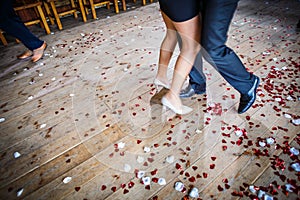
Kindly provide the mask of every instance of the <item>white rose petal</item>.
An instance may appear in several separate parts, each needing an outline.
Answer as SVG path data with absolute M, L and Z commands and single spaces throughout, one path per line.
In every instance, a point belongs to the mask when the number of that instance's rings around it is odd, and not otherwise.
M 45 128 L 46 126 L 46 124 L 42 124 L 41 123 L 40 128 Z
M 139 156 L 137 158 L 137 162 L 139 163 L 143 163 L 145 159 L 143 158 L 145 157 Z
M 0 123 L 5 121 L 6 119 L 3 117 L 0 118 Z
M 76 95 L 71 93 L 71 94 L 68 96 L 73 97 Z
M 137 178 L 141 178 L 145 175 L 145 171 L 138 171 L 137 174 Z
M 266 143 L 262 141 L 259 141 L 259 145 L 262 147 L 265 147 L 266 145 Z
M 151 178 L 149 177 L 143 177 L 142 180 L 144 185 L 150 185 L 151 181 Z
M 290 119 L 293 117 L 289 114 L 286 114 L 285 112 L 284 116 L 285 118 Z
M 24 190 L 23 188 L 22 188 L 18 190 L 17 193 L 17 197 L 20 197 L 22 194 Z
M 118 149 L 121 149 L 125 147 L 125 143 L 123 142 L 119 142 L 118 145 Z
M 63 180 L 64 185 L 65 184 L 69 183 L 72 179 L 72 177 L 65 177 Z
M 266 140 L 267 144 L 271 144 L 269 145 L 274 144 L 275 140 L 274 139 L 270 137 L 271 138 L 267 138 Z
M 299 155 L 299 150 L 294 147 L 292 147 L 291 149 L 290 147 L 290 152 L 294 155 Z
M 150 152 L 150 147 L 144 147 L 144 152 L 146 153 Z
M 296 119 L 292 120 L 292 123 L 296 125 L 299 125 L 300 123 L 300 118 L 298 119 Z
M 32 100 L 33 98 L 33 96 L 29 96 L 28 99 L 28 100 Z
M 254 186 L 252 185 L 248 187 L 250 188 L 249 189 L 251 193 L 256 194 L 257 191 L 256 191 Z
M 166 185 L 166 180 L 163 178 L 159 178 L 158 180 L 158 184 L 161 185 Z
M 21 155 L 19 152 L 14 152 L 14 158 L 19 158 Z
M 131 170 L 131 166 L 129 164 L 125 164 L 124 166 L 124 170 L 125 172 L 129 172 Z
M 169 164 L 173 163 L 175 158 L 173 157 L 175 156 L 169 156 L 166 158 L 166 162 L 171 163 Z

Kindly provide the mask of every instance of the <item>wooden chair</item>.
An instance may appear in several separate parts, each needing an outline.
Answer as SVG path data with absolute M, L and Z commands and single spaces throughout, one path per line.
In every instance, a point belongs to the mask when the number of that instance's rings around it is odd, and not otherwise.
M 5 47 L 6 46 L 8 45 L 8 44 L 6 39 L 3 34 L 3 32 L 0 28 L 0 37 L 1 41 Z
M 45 30 L 45 31 L 48 35 L 51 32 L 45 17 L 44 13 L 42 9 L 42 2 L 37 2 L 33 3 L 30 3 L 25 5 L 19 6 L 15 6 L 14 9 L 16 12 L 16 13 L 24 11 L 25 12 L 29 9 L 34 9 L 35 13 L 37 14 L 37 18 L 33 19 L 28 20 L 30 21 L 26 21 L 23 23 L 27 26 L 29 26 L 31 25 L 40 23 Z
M 142 4 L 143 6 L 146 5 L 146 0 L 142 0 Z M 153 0 L 150 0 L 150 3 L 153 3 Z M 136 3 L 136 0 L 133 0 L 134 3 Z
M 53 25 L 54 24 L 54 20 L 53 19 L 54 17 L 57 24 L 59 30 L 61 30 L 63 29 L 62 24 L 60 18 L 67 15 L 72 14 L 74 15 L 74 18 L 78 18 L 78 14 L 76 13 L 79 11 L 81 13 L 83 22 L 86 22 L 86 16 L 83 4 L 83 0 L 78 0 L 76 3 L 75 0 L 69 0 L 69 5 L 59 5 L 56 0 L 44 0 L 44 3 L 45 9 L 49 18 L 50 23 Z M 62 10 L 62 7 L 67 8 Z
M 107 0 L 103 1 L 91 0 L 83 0 L 85 7 L 87 7 L 91 9 L 93 19 L 97 19 L 96 12 L 95 8 L 101 6 L 105 5 L 108 8 L 106 9 L 110 9 L 110 5 L 111 1 Z M 113 3 L 115 8 L 115 12 L 118 13 L 119 13 L 119 9 L 118 0 L 113 0 Z M 122 8 L 125 12 L 126 10 L 126 1 L 124 0 L 122 0 Z M 87 8 L 86 13 L 88 13 L 88 9 Z

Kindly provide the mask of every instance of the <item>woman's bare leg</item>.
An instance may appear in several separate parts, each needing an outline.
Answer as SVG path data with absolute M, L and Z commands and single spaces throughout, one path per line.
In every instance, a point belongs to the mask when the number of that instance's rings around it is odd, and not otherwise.
M 162 12 L 162 16 L 166 26 L 167 30 L 166 29 L 166 34 L 161 44 L 160 51 L 158 67 L 158 71 L 156 76 L 156 80 L 157 79 L 166 85 L 169 85 L 167 74 L 168 66 L 172 56 L 177 43 L 177 37 L 175 28 L 171 20 Z
M 177 59 L 175 66 L 171 88 L 165 96 L 165 97 L 175 108 L 180 109 L 182 105 L 179 95 L 184 82 L 190 71 L 194 63 L 196 56 L 200 49 L 200 18 L 201 17 L 197 16 L 185 22 L 171 22 L 180 35 L 182 39 L 182 46 L 180 54 Z

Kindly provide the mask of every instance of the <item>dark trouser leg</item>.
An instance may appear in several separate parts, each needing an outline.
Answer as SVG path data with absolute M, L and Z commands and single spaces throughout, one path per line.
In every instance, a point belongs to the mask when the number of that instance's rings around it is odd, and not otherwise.
M 204 4 L 202 15 L 203 15 L 203 24 L 201 40 L 202 46 L 206 50 L 202 52 L 202 54 L 208 62 L 214 66 L 218 71 L 226 80 L 229 83 L 238 91 L 243 94 L 247 93 L 253 85 L 254 80 L 254 76 L 248 72 L 234 51 L 229 48 L 225 45 L 227 39 L 227 35 L 228 29 L 232 19 L 234 13 L 237 6 L 238 0 L 225 1 L 221 0 L 206 0 Z
M 13 9 L 13 4 L 12 0 L 9 0 L 5 1 L 0 1 L 0 28 L 10 35 L 14 36 L 15 37 L 21 41 L 28 49 L 33 50 L 38 48 L 42 46 L 43 42 L 31 33 L 30 31 L 24 24 L 21 20 L 15 13 Z

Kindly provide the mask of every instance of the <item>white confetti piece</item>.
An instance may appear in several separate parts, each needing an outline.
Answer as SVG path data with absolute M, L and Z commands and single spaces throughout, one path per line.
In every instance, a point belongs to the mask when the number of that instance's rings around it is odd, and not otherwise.
M 254 186 L 252 185 L 250 185 L 249 188 L 250 192 L 254 194 L 256 194 L 257 191 L 256 190 Z
M 174 156 L 169 156 L 166 158 L 166 162 L 170 163 L 170 164 L 174 162 Z
M 46 127 L 46 124 L 41 124 L 40 127 L 41 129 Z
M 275 101 L 278 102 L 282 101 L 282 99 L 280 98 L 275 98 Z
M 72 177 L 65 177 L 63 180 L 64 185 L 65 184 L 69 183 L 72 179 Z
M 33 96 L 29 96 L 28 99 L 28 100 L 32 100 L 33 98 Z
M 278 60 L 275 56 L 275 58 L 273 58 L 273 61 L 277 61 Z
M 294 147 L 292 147 L 291 146 L 290 151 L 293 155 L 299 155 L 299 150 Z
M 146 153 L 150 152 L 150 147 L 144 147 L 144 152 Z
M 119 142 L 117 145 L 118 149 L 123 149 L 125 147 L 125 143 L 123 142 Z
M 21 155 L 19 152 L 14 152 L 14 158 L 19 158 Z
M 289 192 L 293 192 L 294 191 L 292 190 L 296 188 L 290 184 L 286 184 L 285 186 L 287 191 Z
M 129 172 L 131 170 L 131 166 L 129 164 L 125 164 L 124 166 L 124 170 L 125 172 Z
M 196 129 L 195 133 L 196 131 L 196 134 L 199 134 L 203 132 L 199 129 Z
M 17 190 L 17 197 L 20 197 L 22 194 L 24 190 L 22 187 L 21 189 Z
M 296 171 L 299 172 L 300 170 L 300 164 L 298 163 L 294 163 L 290 166 Z
M 80 34 L 83 38 L 85 35 L 84 33 L 80 33 Z
M 41 66 L 45 65 L 43 64 L 45 63 L 40 63 Z
M 199 190 L 197 188 L 193 187 L 189 194 L 190 197 L 194 198 L 198 198 L 199 196 Z
M 262 147 L 265 147 L 266 145 L 266 143 L 262 141 L 259 141 L 259 145 Z
M 273 197 L 267 194 L 264 195 L 264 200 L 273 200 Z
M 138 171 L 137 174 L 137 178 L 141 178 L 145 176 L 145 171 Z
M 166 180 L 163 178 L 159 178 L 158 180 L 158 184 L 161 185 L 166 185 Z
M 73 97 L 76 95 L 72 93 L 68 96 Z
M 142 180 L 144 185 L 150 185 L 151 181 L 151 178 L 149 177 L 143 177 Z
M 236 130 L 235 133 L 237 137 L 239 137 L 243 135 L 243 134 L 242 130 Z
M 184 187 L 184 184 L 181 182 L 176 182 L 175 185 L 175 190 L 180 191 L 182 191 Z
M 42 77 L 43 75 L 43 73 L 39 73 L 39 77 Z
M 298 119 L 293 119 L 292 122 L 293 124 L 298 125 L 300 124 L 300 118 Z
M 260 198 L 264 197 L 262 196 L 265 195 L 265 192 L 261 190 L 259 190 L 258 193 L 257 197 L 258 196 Z
M 6 119 L 3 117 L 0 118 L 0 123 L 4 122 Z
M 50 80 L 55 81 L 57 79 L 54 77 Z
M 128 70 L 128 68 L 126 67 L 122 70 L 125 72 L 129 71 Z
M 137 162 L 139 163 L 143 163 L 145 159 L 143 158 L 145 157 L 139 156 L 137 158 Z
M 271 138 L 267 138 L 266 140 L 267 144 L 272 145 L 270 144 L 274 144 L 275 140 L 274 139 L 270 137 Z
M 289 97 L 288 95 L 286 99 L 290 101 L 293 101 L 293 96 L 292 98 L 289 94 Z
M 285 113 L 284 116 L 285 118 L 290 119 L 293 117 L 289 114 Z

